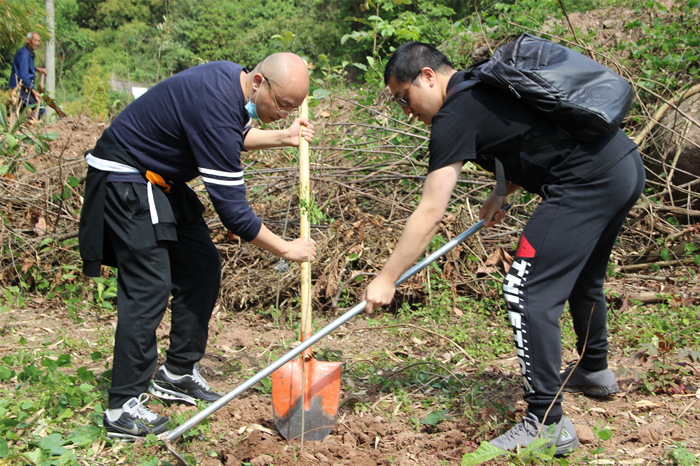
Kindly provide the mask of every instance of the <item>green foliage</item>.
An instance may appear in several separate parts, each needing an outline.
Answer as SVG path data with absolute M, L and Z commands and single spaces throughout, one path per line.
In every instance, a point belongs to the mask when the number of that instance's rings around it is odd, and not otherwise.
M 86 448 L 105 435 L 93 415 L 80 414 L 91 408 L 96 412 L 103 412 L 104 392 L 96 389 L 99 382 L 93 372 L 82 366 L 75 371 L 71 370 L 71 356 L 66 353 L 55 356 L 47 354 L 39 357 L 40 365 L 35 365 L 35 356 L 22 350 L 12 355 L 5 356 L 0 364 L 0 381 L 11 381 L 16 378 L 14 393 L 0 401 L 0 452 L 0 458 L 10 462 L 28 461 L 33 464 L 52 465 L 79 465 L 76 453 L 72 448 Z M 49 430 L 44 437 L 33 434 L 37 422 Z M 19 443 L 18 431 L 27 432 Z
M 653 313 L 633 313 L 631 320 L 626 316 L 620 316 L 615 324 L 622 331 L 617 336 L 635 349 L 631 356 L 630 367 L 623 367 L 618 370 L 618 375 L 632 374 L 643 392 L 651 394 L 658 393 L 678 394 L 683 392 L 689 372 L 685 365 L 700 361 L 700 340 L 695 329 L 697 309 L 691 306 L 680 305 L 672 297 L 669 304 L 660 304 Z M 633 329 L 631 334 L 624 329 Z
M 0 64 L 11 61 L 14 54 L 18 49 L 26 44 L 26 34 L 31 31 L 39 33 L 45 41 L 48 35 L 46 27 L 44 25 L 44 3 L 37 0 L 0 0 L 0 41 Z M 9 78 L 9 73 L 3 73 L 3 78 Z
M 663 458 L 662 464 L 671 464 L 675 466 L 692 466 L 696 465 L 700 462 L 694 454 L 686 449 L 685 443 L 679 442 L 681 443 L 675 443 L 665 450 Z
M 2 151 L 2 165 L 0 165 L 0 175 L 7 174 L 14 174 L 20 165 L 33 174 L 36 170 L 26 158 L 25 147 L 30 144 L 34 146 L 36 153 L 44 153 L 49 149 L 48 142 L 58 138 L 58 134 L 54 132 L 42 132 L 38 131 L 32 132 L 20 129 L 20 126 L 27 121 L 31 107 L 26 107 L 18 120 L 11 125 L 4 105 L 0 105 L 0 148 Z
M 639 36 L 637 40 L 619 44 L 618 48 L 628 47 L 632 58 L 640 65 L 641 85 L 651 90 L 666 89 L 675 90 L 696 78 L 698 73 L 700 50 L 700 11 L 697 0 L 692 0 L 687 2 L 674 2 L 671 11 L 660 3 L 650 1 L 645 4 L 646 8 L 655 10 L 655 14 L 648 16 L 649 20 L 638 19 L 626 25 L 626 28 L 638 32 Z
M 91 116 L 97 120 L 104 121 L 110 113 L 111 102 L 110 101 L 110 89 L 108 77 L 95 59 L 90 65 L 86 73 L 83 77 L 83 97 L 87 104 L 87 108 Z

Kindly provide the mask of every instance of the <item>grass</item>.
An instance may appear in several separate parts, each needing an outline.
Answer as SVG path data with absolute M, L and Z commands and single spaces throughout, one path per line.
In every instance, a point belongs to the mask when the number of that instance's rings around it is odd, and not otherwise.
M 504 378 L 489 371 L 493 360 L 513 353 L 511 329 L 500 306 L 493 308 L 488 300 L 459 299 L 460 316 L 454 313 L 454 301 L 441 286 L 438 274 L 432 276 L 432 305 L 405 305 L 396 312 L 369 316 L 366 325 L 380 329 L 386 342 L 381 350 L 370 352 L 362 359 L 345 357 L 344 389 L 348 394 L 361 393 L 354 405 L 355 413 L 378 411 L 387 419 L 402 418 L 415 430 L 430 434 L 443 422 L 457 418 L 474 427 L 470 434 L 476 441 L 491 438 L 494 433 L 507 428 L 517 416 L 513 396 L 520 397 L 516 377 Z M 69 334 L 64 328 L 36 333 L 5 326 L 2 343 L 15 347 L 0 360 L 0 382 L 5 390 L 0 406 L 0 464 L 79 465 L 107 450 L 115 462 L 123 459 L 130 464 L 158 465 L 160 454 L 154 438 L 132 447 L 113 443 L 100 426 L 105 407 L 113 340 L 111 327 L 100 329 L 88 339 Z M 638 371 L 640 388 L 650 394 L 666 392 L 677 385 L 685 373 L 681 362 L 700 361 L 700 333 L 696 331 L 698 307 L 671 299 L 666 303 L 650 306 L 633 305 L 621 313 L 612 304 L 609 319 L 609 336 L 613 350 L 630 357 L 630 370 Z M 509 458 L 514 462 L 555 462 L 546 451 L 526 449 Z M 573 353 L 575 339 L 568 312 L 564 312 L 561 321 L 564 348 Z M 693 464 L 684 446 L 679 444 L 665 455 L 674 464 Z M 208 433 L 209 426 L 206 421 L 185 435 L 195 441 Z M 25 303 L 31 298 L 9 290 L 13 303 Z M 187 415 L 177 414 L 170 419 L 174 427 L 183 423 Z M 477 450 L 467 462 L 488 456 L 488 450 Z M 595 429 L 604 447 L 605 427 L 601 426 Z M 283 347 L 272 350 L 272 359 L 287 350 L 285 341 Z M 257 388 L 260 394 L 269 395 L 269 387 L 263 383 Z M 586 464 L 585 455 L 569 464 Z M 324 353 L 329 360 L 338 356 L 329 351 Z

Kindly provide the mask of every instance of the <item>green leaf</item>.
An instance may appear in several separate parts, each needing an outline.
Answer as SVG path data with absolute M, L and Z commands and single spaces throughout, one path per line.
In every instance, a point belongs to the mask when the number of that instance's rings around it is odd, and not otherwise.
M 37 134 L 38 139 L 44 140 L 47 141 L 52 141 L 58 139 L 59 139 L 60 135 L 56 132 L 48 132 L 46 133 L 41 133 Z
M 364 24 L 369 25 L 369 23 L 366 19 L 359 17 L 347 17 L 342 20 L 344 21 L 356 21 Z
M 354 66 L 364 71 L 367 71 L 367 66 L 361 63 L 353 63 L 353 67 Z
M 7 456 L 9 452 L 9 450 L 7 442 L 4 438 L 0 437 L 0 458 L 3 458 Z
M 56 362 L 59 367 L 64 367 L 70 365 L 71 357 L 69 354 L 62 353 L 57 359 Z
M 665 261 L 669 261 L 670 259 L 670 252 L 668 248 L 666 248 L 660 252 L 660 257 Z
M 74 415 L 74 412 L 70 409 L 66 408 L 57 418 L 57 421 L 63 421 L 64 419 L 68 419 Z
M 330 91 L 326 89 L 321 88 L 314 90 L 312 94 L 315 99 L 320 100 L 330 95 L 331 95 L 331 91 Z
M 504 450 L 498 448 L 492 445 L 488 442 L 482 442 L 476 451 L 464 455 L 461 464 L 463 466 L 470 466 L 480 464 L 505 454 Z
M 2 128 L 6 133 L 8 129 L 7 115 L 6 110 L 4 105 L 2 105 L 0 109 L 0 125 L 2 125 Z
M 93 362 L 96 362 L 102 359 L 103 356 L 101 352 L 99 351 L 95 351 L 90 354 L 90 355 Z
M 596 432 L 596 436 L 602 440 L 609 440 L 612 436 L 612 431 L 608 429 L 601 429 Z
M 526 446 L 522 453 L 522 456 L 531 456 L 533 453 L 543 449 L 550 442 L 550 438 L 538 438 Z M 554 427 L 555 430 L 554 424 L 550 426 L 545 426 L 545 428 L 550 427 Z M 553 449 L 556 450 L 555 445 L 552 445 Z
M 31 173 L 36 173 L 36 169 L 33 165 L 28 162 L 24 161 L 22 163 L 25 168 L 26 169 Z
M 68 176 L 67 181 L 68 186 L 73 187 L 75 187 L 80 184 L 80 179 L 75 177 L 69 177 Z
M 61 446 L 69 442 L 63 439 L 60 434 L 54 433 L 46 437 L 41 438 L 38 442 L 38 446 L 44 450 L 50 451 L 51 455 L 55 456 L 59 456 L 65 453 L 68 450 Z
M 30 452 L 23 453 L 22 456 L 32 463 L 36 464 L 40 464 L 39 463 L 41 459 L 41 449 L 38 448 Z
M 429 425 L 433 426 L 437 425 L 440 421 L 444 419 L 447 410 L 440 410 L 442 411 L 437 411 L 429 413 L 426 417 L 420 420 L 420 423 L 424 425 Z
M 95 442 L 100 437 L 102 433 L 102 429 L 100 427 L 92 425 L 78 427 L 71 432 L 68 436 L 69 441 L 76 445 L 81 447 L 85 447 L 89 446 Z

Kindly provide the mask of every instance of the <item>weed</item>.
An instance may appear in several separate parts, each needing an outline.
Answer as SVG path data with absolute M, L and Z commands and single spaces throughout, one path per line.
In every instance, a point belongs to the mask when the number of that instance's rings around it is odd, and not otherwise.
M 699 462 L 697 457 L 686 449 L 685 443 L 677 442 L 665 450 L 661 463 L 662 464 L 667 464 L 677 466 L 690 466 L 697 465 Z

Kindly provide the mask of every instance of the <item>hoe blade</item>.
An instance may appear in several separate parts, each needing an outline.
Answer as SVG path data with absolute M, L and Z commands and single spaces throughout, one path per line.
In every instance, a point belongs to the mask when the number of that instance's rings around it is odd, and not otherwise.
M 328 435 L 335 425 L 339 403 L 341 372 L 341 363 L 319 361 L 309 358 L 302 357 L 286 364 L 272 374 L 273 409 L 274 421 L 280 433 L 287 439 L 300 439 L 303 429 L 303 441 L 312 440 L 321 441 Z M 302 386 L 306 395 L 302 398 Z

